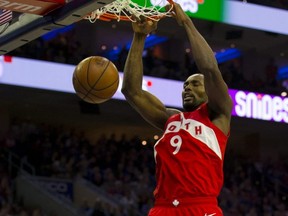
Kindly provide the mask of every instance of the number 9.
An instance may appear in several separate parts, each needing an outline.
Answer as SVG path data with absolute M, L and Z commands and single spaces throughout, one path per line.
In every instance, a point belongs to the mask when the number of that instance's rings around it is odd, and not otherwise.
M 177 136 L 172 137 L 170 141 L 171 146 L 175 147 L 176 148 L 173 153 L 174 155 L 178 153 L 182 144 L 182 139 L 179 135 L 175 135 Z

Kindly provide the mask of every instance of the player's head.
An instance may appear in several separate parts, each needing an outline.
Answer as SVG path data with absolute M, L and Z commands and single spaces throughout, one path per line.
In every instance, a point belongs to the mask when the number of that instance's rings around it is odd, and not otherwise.
M 196 109 L 202 104 L 208 101 L 208 97 L 205 91 L 204 82 L 204 76 L 201 74 L 196 73 L 188 77 L 186 81 L 184 82 L 183 87 L 182 95 L 183 107 L 186 111 L 192 111 Z

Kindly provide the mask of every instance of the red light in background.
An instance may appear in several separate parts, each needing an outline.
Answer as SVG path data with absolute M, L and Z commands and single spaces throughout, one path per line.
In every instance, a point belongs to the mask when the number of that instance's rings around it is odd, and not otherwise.
M 4 62 L 6 62 L 11 63 L 12 61 L 12 56 L 8 56 L 4 55 Z
M 152 86 L 152 82 L 151 81 L 147 81 L 147 86 L 150 87 Z

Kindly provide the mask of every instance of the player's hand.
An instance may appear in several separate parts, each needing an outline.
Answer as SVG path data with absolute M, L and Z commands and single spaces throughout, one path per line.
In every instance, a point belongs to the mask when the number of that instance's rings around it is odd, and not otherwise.
M 157 29 L 157 23 L 159 22 L 155 21 L 145 18 L 141 18 L 143 19 L 137 19 L 136 22 L 132 22 L 132 26 L 135 33 L 148 34 L 149 34 Z
M 167 12 L 168 11 L 172 9 L 170 8 L 173 7 L 171 12 L 172 16 L 176 19 L 179 25 L 182 26 L 186 23 L 190 21 L 191 21 L 188 15 L 184 12 L 182 8 L 178 3 L 174 2 L 173 5 L 170 4 L 165 7 Z

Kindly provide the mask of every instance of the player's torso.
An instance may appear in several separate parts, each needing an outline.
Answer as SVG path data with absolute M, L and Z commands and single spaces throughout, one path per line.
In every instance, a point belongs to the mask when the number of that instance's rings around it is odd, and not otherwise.
M 178 198 L 204 196 L 217 196 L 223 184 L 223 160 L 227 137 L 215 126 L 209 121 L 207 114 L 207 107 L 203 107 L 193 112 L 181 113 L 171 117 L 167 122 L 164 134 L 155 145 L 154 152 L 156 163 L 157 186 L 154 192 L 156 198 Z

